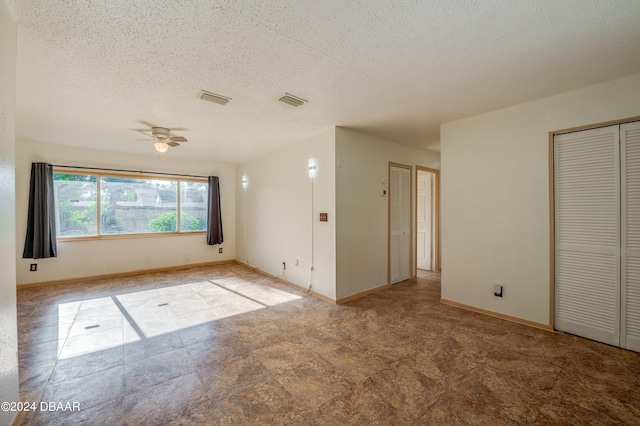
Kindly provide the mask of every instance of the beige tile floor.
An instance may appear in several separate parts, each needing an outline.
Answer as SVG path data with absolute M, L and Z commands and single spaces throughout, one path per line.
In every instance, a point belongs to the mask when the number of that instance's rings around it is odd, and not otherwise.
M 79 402 L 81 412 L 41 411 L 25 414 L 23 425 L 97 425 L 298 424 L 302 425 L 469 424 L 640 424 L 640 355 L 569 335 L 552 333 L 440 304 L 439 275 L 422 273 L 419 278 L 338 307 L 236 264 L 91 282 L 27 289 L 18 291 L 20 382 L 23 402 Z

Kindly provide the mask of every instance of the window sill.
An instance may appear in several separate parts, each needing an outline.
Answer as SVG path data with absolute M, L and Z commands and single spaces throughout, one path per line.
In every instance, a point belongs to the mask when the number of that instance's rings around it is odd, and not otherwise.
M 153 233 L 131 234 L 104 235 L 96 236 L 61 237 L 57 237 L 57 242 L 89 241 L 94 240 L 113 240 L 122 239 L 143 238 L 168 237 L 198 235 L 205 235 L 207 231 L 186 231 L 182 232 L 173 232 Z

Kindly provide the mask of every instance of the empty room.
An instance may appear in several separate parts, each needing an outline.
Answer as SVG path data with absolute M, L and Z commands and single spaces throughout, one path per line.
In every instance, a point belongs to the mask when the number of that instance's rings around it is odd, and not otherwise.
M 639 424 L 640 407 L 640 3 L 634 0 L 421 2 L 235 1 L 225 0 L 98 2 L 0 0 L 0 425 L 220 425 Z

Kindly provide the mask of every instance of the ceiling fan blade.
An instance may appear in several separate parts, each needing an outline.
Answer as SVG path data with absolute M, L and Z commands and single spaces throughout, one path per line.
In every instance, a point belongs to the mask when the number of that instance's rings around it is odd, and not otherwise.
M 148 137 L 153 138 L 153 136 L 150 132 L 149 134 L 149 130 L 133 129 L 137 132 Z
M 156 139 L 152 138 L 148 138 L 146 139 L 134 139 L 134 141 L 145 141 L 150 142 L 148 141 L 153 141 Z
M 149 129 L 153 127 L 158 127 L 148 122 L 141 120 L 137 121 L 137 122 L 144 125 L 144 126 L 149 128 Z
M 175 147 L 180 145 L 179 143 L 170 141 L 168 142 L 166 142 L 166 144 L 172 147 Z
M 183 137 L 179 136 L 172 136 L 167 139 L 173 142 L 187 142 L 187 139 Z

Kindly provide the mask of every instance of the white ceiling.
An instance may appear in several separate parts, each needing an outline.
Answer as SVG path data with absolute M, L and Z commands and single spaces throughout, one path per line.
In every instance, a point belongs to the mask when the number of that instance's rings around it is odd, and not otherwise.
M 154 153 L 152 143 L 136 141 L 141 120 L 165 127 L 181 127 L 189 142 L 163 155 L 170 156 L 237 163 L 261 155 L 337 124 L 407 145 L 439 150 L 439 124 L 630 74 L 640 72 L 640 1 L 636 0 L 256 0 L 5 0 L 18 23 L 17 139 L 107 149 L 128 153 Z M 233 98 L 225 107 L 197 99 L 201 88 Z M 309 99 L 306 105 L 296 108 L 276 101 L 286 92 Z

